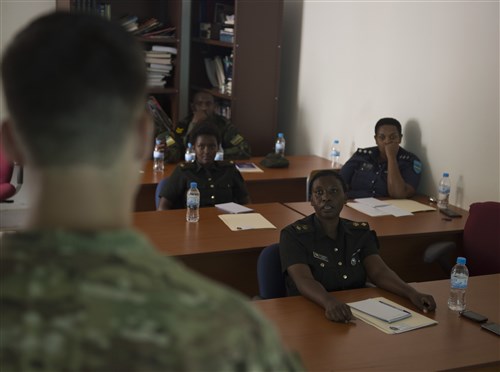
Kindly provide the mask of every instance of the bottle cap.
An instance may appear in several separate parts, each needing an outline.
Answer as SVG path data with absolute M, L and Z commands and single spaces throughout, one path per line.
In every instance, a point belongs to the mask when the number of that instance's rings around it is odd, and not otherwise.
M 445 172 L 443 173 L 443 177 L 449 177 L 449 173 Z
M 279 132 L 281 133 L 278 133 L 278 137 L 281 138 L 283 138 L 283 133 Z
M 457 259 L 456 263 L 458 264 L 465 265 L 466 263 L 466 258 L 464 257 L 457 257 Z
M 160 138 L 156 138 L 155 143 L 157 144 L 161 144 L 162 140 Z
M 332 142 L 335 144 L 339 144 L 339 140 L 337 139 L 336 139 Z
M 192 146 L 193 145 L 189 142 L 187 145 L 188 148 L 191 148 Z
M 197 188 L 197 182 L 191 182 L 190 185 L 191 188 Z

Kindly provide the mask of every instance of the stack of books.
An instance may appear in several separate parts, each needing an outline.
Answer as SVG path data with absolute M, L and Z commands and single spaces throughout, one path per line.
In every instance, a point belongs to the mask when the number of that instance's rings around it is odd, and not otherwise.
M 234 15 L 225 15 L 225 20 L 223 26 L 224 27 L 220 30 L 219 39 L 219 40 L 224 42 L 233 43 L 234 41 Z
M 172 75 L 173 67 L 173 61 L 176 54 L 177 56 L 177 50 L 175 47 L 160 45 L 152 45 L 151 50 L 145 51 L 145 61 L 147 65 L 148 77 L 148 87 L 164 87 L 167 83 L 168 78 Z

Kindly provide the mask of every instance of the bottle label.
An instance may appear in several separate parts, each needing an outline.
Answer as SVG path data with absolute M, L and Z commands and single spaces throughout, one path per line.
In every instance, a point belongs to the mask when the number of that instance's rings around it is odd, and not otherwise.
M 456 289 L 466 289 L 467 287 L 468 278 L 466 277 L 451 277 L 451 288 Z
M 223 161 L 224 155 L 224 153 L 222 152 L 217 152 L 214 160 L 217 161 Z
M 195 196 L 188 196 L 187 199 L 187 208 L 192 209 L 198 208 L 200 202 L 199 197 Z
M 194 160 L 194 154 L 186 154 L 185 157 L 185 161 L 188 162 L 193 162 Z
M 275 148 L 276 152 L 283 151 L 284 149 L 284 145 L 281 143 L 276 143 L 276 144 Z
M 156 159 L 164 159 L 164 153 L 159 151 L 154 151 L 153 154 L 153 158 Z
M 450 192 L 450 187 L 448 186 L 439 186 L 438 191 L 440 192 L 438 193 L 445 194 L 449 194 Z

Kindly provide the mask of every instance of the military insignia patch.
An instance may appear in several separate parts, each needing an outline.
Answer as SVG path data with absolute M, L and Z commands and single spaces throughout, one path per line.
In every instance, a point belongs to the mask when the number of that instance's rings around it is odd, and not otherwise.
M 413 169 L 416 174 L 420 174 L 422 170 L 422 163 L 420 161 L 416 160 L 414 160 L 413 163 Z
M 166 142 L 167 147 L 172 146 L 174 143 L 175 145 L 175 141 L 172 137 L 168 136 Z
M 239 134 L 235 136 L 230 142 L 233 146 L 235 146 L 242 142 L 243 141 L 243 137 Z

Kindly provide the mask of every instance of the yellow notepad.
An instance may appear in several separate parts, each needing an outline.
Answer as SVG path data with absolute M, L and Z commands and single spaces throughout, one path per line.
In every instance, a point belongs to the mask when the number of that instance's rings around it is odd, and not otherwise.
M 432 325 L 437 324 L 438 322 L 413 311 L 383 297 L 378 297 L 371 300 L 382 301 L 387 304 L 395 307 L 411 314 L 411 316 L 401 320 L 390 323 L 386 321 L 378 319 L 375 317 L 351 307 L 351 311 L 355 317 L 362 320 L 366 323 L 371 325 L 388 334 L 397 334 Z M 346 303 L 350 306 L 356 303 Z
M 238 231 L 256 229 L 276 229 L 276 227 L 264 217 L 259 213 L 247 213 L 243 214 L 224 214 L 217 216 L 233 231 Z

